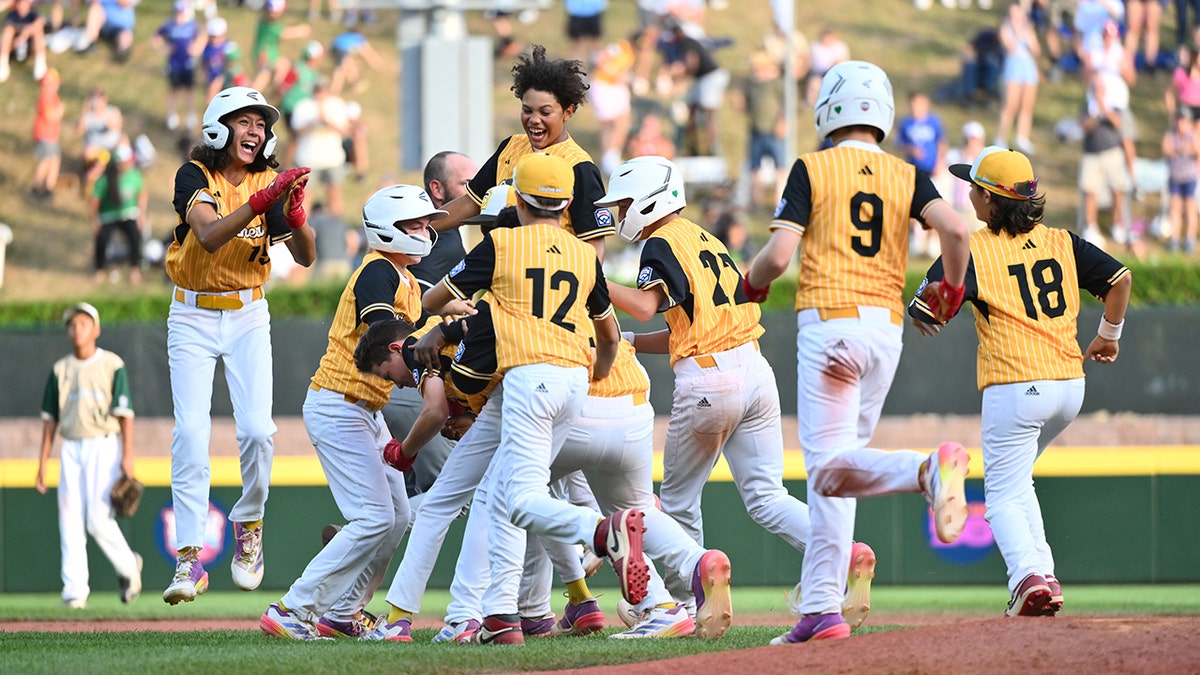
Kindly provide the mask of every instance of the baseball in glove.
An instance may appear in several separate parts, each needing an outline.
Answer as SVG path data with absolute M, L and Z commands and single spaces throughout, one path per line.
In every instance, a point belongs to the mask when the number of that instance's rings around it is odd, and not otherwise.
M 139 505 L 144 492 L 144 486 L 138 479 L 123 474 L 114 484 L 110 494 L 111 503 L 114 513 L 117 517 L 130 517 L 135 514 Z

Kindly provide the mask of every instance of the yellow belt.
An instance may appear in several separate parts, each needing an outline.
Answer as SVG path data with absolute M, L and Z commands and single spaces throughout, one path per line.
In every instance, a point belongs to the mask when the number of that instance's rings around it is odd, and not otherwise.
M 702 368 L 713 368 L 717 367 L 717 363 L 714 357 L 706 354 L 693 357 L 695 363 Z M 756 351 L 761 351 L 757 340 L 756 339 L 753 344 Z
M 858 307 L 852 305 L 852 307 L 833 309 L 826 309 L 818 308 L 817 310 L 821 320 L 824 321 L 835 319 L 860 318 L 860 313 Z M 903 318 L 901 314 L 893 309 L 889 309 L 890 322 L 898 326 L 903 326 Z
M 359 399 L 347 394 L 343 394 L 343 397 L 346 402 L 363 408 L 372 412 L 378 412 L 382 407 L 375 406 L 363 399 Z M 317 392 L 324 390 L 324 388 L 319 386 L 314 383 L 310 383 L 310 389 Z M 342 392 L 333 392 L 337 394 Z
M 194 307 L 213 310 L 240 310 L 244 305 L 238 292 L 226 293 L 196 293 Z M 176 287 L 174 295 L 176 301 L 187 304 L 187 292 Z M 256 301 L 264 296 L 262 286 L 252 289 L 252 300 Z

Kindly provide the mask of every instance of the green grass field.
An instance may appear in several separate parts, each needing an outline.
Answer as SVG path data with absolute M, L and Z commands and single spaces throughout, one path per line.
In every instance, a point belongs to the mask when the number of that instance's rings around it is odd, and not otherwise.
M 269 638 L 254 630 L 175 632 L 148 630 L 133 632 L 0 632 L 0 673 L 78 672 L 268 672 L 409 672 L 432 673 L 533 671 L 622 664 L 763 646 L 793 622 L 785 610 L 782 588 L 738 588 L 734 590 L 735 626 L 719 641 L 682 640 L 614 641 L 597 638 L 570 638 L 528 641 L 524 648 L 483 648 L 429 643 L 435 631 L 429 628 L 415 630 L 412 644 L 364 644 L 348 641 L 301 644 Z M 64 610 L 54 594 L 10 594 L 0 604 L 0 621 L 128 621 L 208 619 L 252 620 L 278 596 L 278 592 L 211 593 L 194 603 L 173 608 L 159 602 L 150 588 L 145 596 L 133 606 L 120 605 L 114 594 L 96 592 L 85 611 Z M 1122 586 L 1068 586 L 1065 616 L 1127 615 L 1200 616 L 1200 585 L 1126 585 Z M 872 600 L 877 618 L 930 616 L 975 620 L 999 616 L 1007 599 L 1003 586 L 960 587 L 876 587 Z M 427 619 L 449 600 L 445 591 L 433 591 L 426 596 Z M 903 630 L 907 624 L 875 622 L 870 617 L 859 633 Z M 615 608 L 615 597 L 600 598 L 606 612 Z M 381 610 L 385 605 L 378 597 L 370 609 Z

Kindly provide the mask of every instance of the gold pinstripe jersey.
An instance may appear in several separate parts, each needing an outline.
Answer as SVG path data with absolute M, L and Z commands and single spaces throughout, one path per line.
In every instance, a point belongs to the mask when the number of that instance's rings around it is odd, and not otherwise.
M 970 236 L 971 259 L 965 282 L 964 302 L 972 302 L 978 338 L 977 379 L 980 390 L 991 385 L 1038 380 L 1063 380 L 1083 377 L 1082 353 L 1076 337 L 1081 287 L 1100 297 L 1129 270 L 1106 253 L 1066 230 L 1049 228 L 1039 223 L 1029 232 L 1013 237 L 984 228 Z M 909 306 L 909 314 L 930 324 L 935 320 L 919 294 Z M 943 278 L 940 258 L 930 270 L 925 283 Z
M 627 340 L 620 340 L 618 352 L 608 376 L 602 379 L 591 382 L 588 393 L 589 396 L 608 398 L 638 394 L 648 395 L 650 384 L 649 378 L 644 368 L 636 358 L 633 346 Z
M 492 292 L 491 312 L 496 341 L 497 372 L 503 373 L 513 367 L 544 362 L 562 367 L 589 366 L 591 362 L 590 342 L 595 338 L 592 320 L 607 317 L 612 311 L 602 270 L 594 248 L 556 226 L 539 223 L 493 230 L 443 279 L 454 297 L 466 299 L 485 287 Z
M 474 414 L 478 414 L 487 400 L 495 386 L 501 379 L 500 375 L 493 373 L 488 382 L 480 389 L 471 388 L 470 392 L 461 389 L 453 376 L 451 367 L 460 349 L 460 343 L 448 343 L 439 351 L 441 366 L 438 371 L 430 372 L 423 365 L 417 364 L 414 369 L 418 390 L 423 392 L 423 387 L 427 377 L 435 376 L 443 379 L 446 396 L 453 399 Z M 427 318 L 426 322 L 415 331 L 405 342 L 406 347 L 414 345 L 419 339 L 432 330 L 439 327 L 442 322 L 441 317 L 434 315 Z M 494 367 L 494 356 L 490 361 Z M 472 323 L 472 331 L 476 327 Z M 412 365 L 406 358 L 406 363 Z
M 328 347 L 312 380 L 314 385 L 366 401 L 373 407 L 380 408 L 388 402 L 393 383 L 374 375 L 358 371 L 353 358 L 354 349 L 370 322 L 385 318 L 399 318 L 414 324 L 420 323 L 422 311 L 420 286 L 408 270 L 399 270 L 379 252 L 371 251 L 351 276 L 340 298 L 328 336 Z
M 761 312 L 759 304 L 748 301 L 742 289 L 742 275 L 725 246 L 717 237 L 685 218 L 677 217 L 652 233 L 646 240 L 641 256 L 638 287 L 644 290 L 657 286 L 664 290 L 666 299 L 658 311 L 663 312 L 670 331 L 669 346 L 671 365 L 681 358 L 726 351 L 756 339 L 765 331 L 760 324 Z
M 496 152 L 487 160 L 467 186 L 467 192 L 477 204 L 481 204 L 488 189 L 512 179 L 519 159 L 529 154 L 540 152 L 560 157 L 572 166 L 575 179 L 573 195 L 574 199 L 563 216 L 561 226 L 581 239 L 588 240 L 615 234 L 615 220 L 611 210 L 606 207 L 596 207 L 595 202 L 601 199 L 605 193 L 601 174 L 589 155 L 570 137 L 541 151 L 534 150 L 527 136 L 522 132 L 502 141 Z
M 831 149 L 804 154 L 794 163 L 770 229 L 788 229 L 804 237 L 795 310 L 811 308 L 838 309 L 861 305 L 883 307 L 899 312 L 902 308 L 910 218 L 922 219 L 927 209 L 940 198 L 927 175 L 901 159 L 862 143 L 844 142 Z
M 213 253 L 205 251 L 187 223 L 187 216 L 193 206 L 201 201 L 213 204 L 219 217 L 227 216 L 247 202 L 252 194 L 268 186 L 277 174 L 269 169 L 256 173 L 248 173 L 238 186 L 231 185 L 220 172 L 213 172 L 198 162 L 193 161 L 183 165 L 175 176 L 174 205 L 179 221 L 166 255 L 166 272 L 177 287 L 201 292 L 222 292 L 253 288 L 264 285 L 270 277 L 270 259 L 268 251 L 271 245 L 291 238 L 292 233 L 282 217 L 282 199 L 266 213 L 253 219 L 243 230 Z

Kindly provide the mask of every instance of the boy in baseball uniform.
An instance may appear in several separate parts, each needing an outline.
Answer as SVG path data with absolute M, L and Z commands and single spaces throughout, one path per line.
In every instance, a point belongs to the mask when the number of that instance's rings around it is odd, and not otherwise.
M 802 566 L 798 624 L 772 645 L 848 637 L 852 629 L 841 611 L 844 590 L 843 571 L 852 557 L 856 498 L 922 491 L 933 505 L 937 537 L 948 544 L 956 540 L 967 519 L 964 487 L 968 457 L 960 444 L 946 443 L 930 456 L 917 452 L 867 448 L 894 376 L 902 346 L 902 295 L 908 250 L 909 220 L 914 218 L 937 231 L 946 266 L 946 278 L 926 290 L 941 312 L 953 312 L 961 302 L 968 254 L 966 225 L 950 205 L 941 199 L 927 174 L 878 147 L 894 125 L 894 103 L 891 85 L 882 68 L 858 60 L 834 65 L 824 76 L 815 110 L 818 135 L 834 144 L 829 150 L 802 154 L 793 166 L 770 228 L 773 233 L 743 281 L 743 295 L 758 303 L 766 299 L 770 283 L 787 269 L 804 237 L 797 297 L 798 414 L 799 436 L 807 471 L 807 500 L 813 526 Z
M 353 351 L 370 324 L 387 319 L 420 320 L 420 286 L 407 267 L 428 253 L 432 246 L 431 220 L 445 214 L 432 204 L 424 190 L 412 185 L 393 185 L 375 192 L 363 207 L 363 227 L 370 251 L 346 284 L 330 329 L 328 347 L 313 378 L 303 409 L 306 430 L 314 446 L 339 509 L 348 522 L 316 556 L 280 600 L 268 608 L 259 621 L 263 631 L 269 635 L 298 640 L 341 636 L 360 637 L 368 631 L 356 618 L 377 587 L 408 525 L 410 510 L 402 472 L 384 466 L 384 450 L 401 449 L 389 433 L 380 411 L 389 399 L 392 382 L 357 369 Z M 415 424 L 404 441 L 413 449 L 405 457 L 409 469 L 415 448 L 440 430 L 445 413 L 435 426 Z
M 1044 226 L 1045 195 L 1037 192 L 1038 180 L 1027 157 L 1020 152 L 994 146 L 983 149 L 972 164 L 951 164 L 950 173 L 971 184 L 970 200 L 985 227 L 970 236 L 971 262 L 966 271 L 964 298 L 972 303 L 979 340 L 977 377 L 982 396 L 982 444 L 986 516 L 1007 569 L 1010 598 L 1006 616 L 1052 616 L 1062 609 L 1063 599 L 1032 478 L 1033 465 L 1050 443 L 1074 420 L 1084 400 L 1084 362 L 1112 363 L 1116 359 L 1132 282 L 1129 270 L 1110 255 L 1068 230 Z M 1097 334 L 1082 354 L 1076 338 L 1081 289 L 1103 300 L 1104 310 Z M 943 325 L 919 296 L 909 304 L 908 312 L 921 334 L 935 336 Z M 925 284 L 944 279 L 943 262 L 939 259 L 930 267 Z
M 114 483 L 121 475 L 132 477 L 134 463 L 133 410 L 128 378 L 122 358 L 96 345 L 101 331 L 98 311 L 90 303 L 80 303 L 64 311 L 63 320 L 74 352 L 56 362 L 48 379 L 42 406 L 43 435 L 35 486 L 39 493 L 46 494 L 45 469 L 57 431 L 62 433 L 61 466 L 57 490 L 62 561 L 63 603 L 71 609 L 84 609 L 90 592 L 86 538 L 90 534 L 117 571 L 122 603 L 132 603 L 140 594 L 142 557 L 131 550 L 113 515 L 109 497 Z

